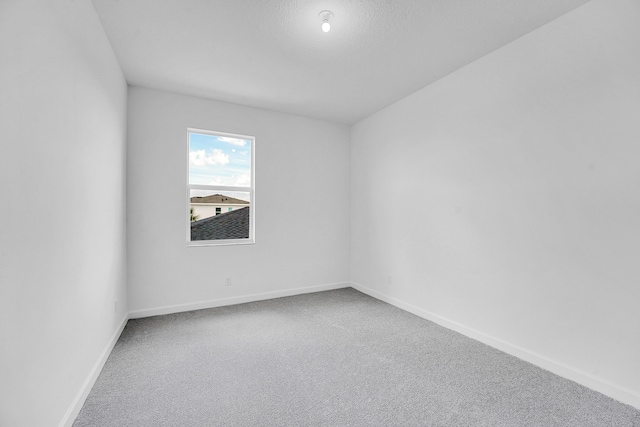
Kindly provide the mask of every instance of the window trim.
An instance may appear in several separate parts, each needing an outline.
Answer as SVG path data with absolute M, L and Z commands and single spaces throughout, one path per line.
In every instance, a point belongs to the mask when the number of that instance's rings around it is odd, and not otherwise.
M 247 245 L 255 244 L 255 153 L 255 136 L 246 135 L 215 131 L 188 127 L 186 133 L 187 137 L 186 144 L 187 159 L 186 160 L 186 201 L 186 241 L 188 247 L 214 246 L 237 245 Z M 190 163 L 189 159 L 190 145 L 190 133 L 194 133 L 249 140 L 251 144 L 250 159 L 251 157 L 250 182 L 250 187 L 222 186 L 212 185 L 190 184 L 189 181 Z M 191 190 L 199 190 L 227 191 L 233 191 L 249 193 L 249 217 L 249 237 L 242 239 L 206 240 L 191 241 L 191 235 L 190 206 Z

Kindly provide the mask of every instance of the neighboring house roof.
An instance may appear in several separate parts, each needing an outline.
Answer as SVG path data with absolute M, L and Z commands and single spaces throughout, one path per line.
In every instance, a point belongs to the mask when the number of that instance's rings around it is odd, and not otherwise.
M 236 204 L 249 205 L 250 202 L 219 194 L 209 196 L 201 197 L 191 197 L 190 202 L 193 203 L 221 204 Z
M 248 206 L 239 209 L 193 222 L 191 222 L 191 241 L 208 240 L 240 239 L 249 237 L 250 208 Z

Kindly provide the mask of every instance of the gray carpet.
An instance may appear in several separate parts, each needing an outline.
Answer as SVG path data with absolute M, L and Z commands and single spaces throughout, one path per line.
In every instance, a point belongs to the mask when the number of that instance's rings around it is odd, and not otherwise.
M 73 426 L 379 426 L 597 426 L 640 427 L 640 411 L 473 340 L 348 288 L 245 304 L 134 320 L 129 321 Z

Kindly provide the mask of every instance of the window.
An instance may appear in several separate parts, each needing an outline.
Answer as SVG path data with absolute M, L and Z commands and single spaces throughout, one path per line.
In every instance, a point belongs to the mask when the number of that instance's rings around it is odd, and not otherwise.
M 255 137 L 195 129 L 188 129 L 187 223 L 187 245 L 194 246 L 253 243 L 255 235 L 254 182 L 254 165 Z

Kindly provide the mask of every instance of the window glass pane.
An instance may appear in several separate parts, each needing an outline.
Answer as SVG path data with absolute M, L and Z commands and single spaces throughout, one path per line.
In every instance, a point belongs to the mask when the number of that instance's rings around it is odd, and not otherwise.
M 251 140 L 213 135 L 189 132 L 189 184 L 206 185 L 251 187 Z
M 191 241 L 210 240 L 243 239 L 249 238 L 250 232 L 250 192 L 230 191 L 192 190 L 190 192 L 190 227 Z

